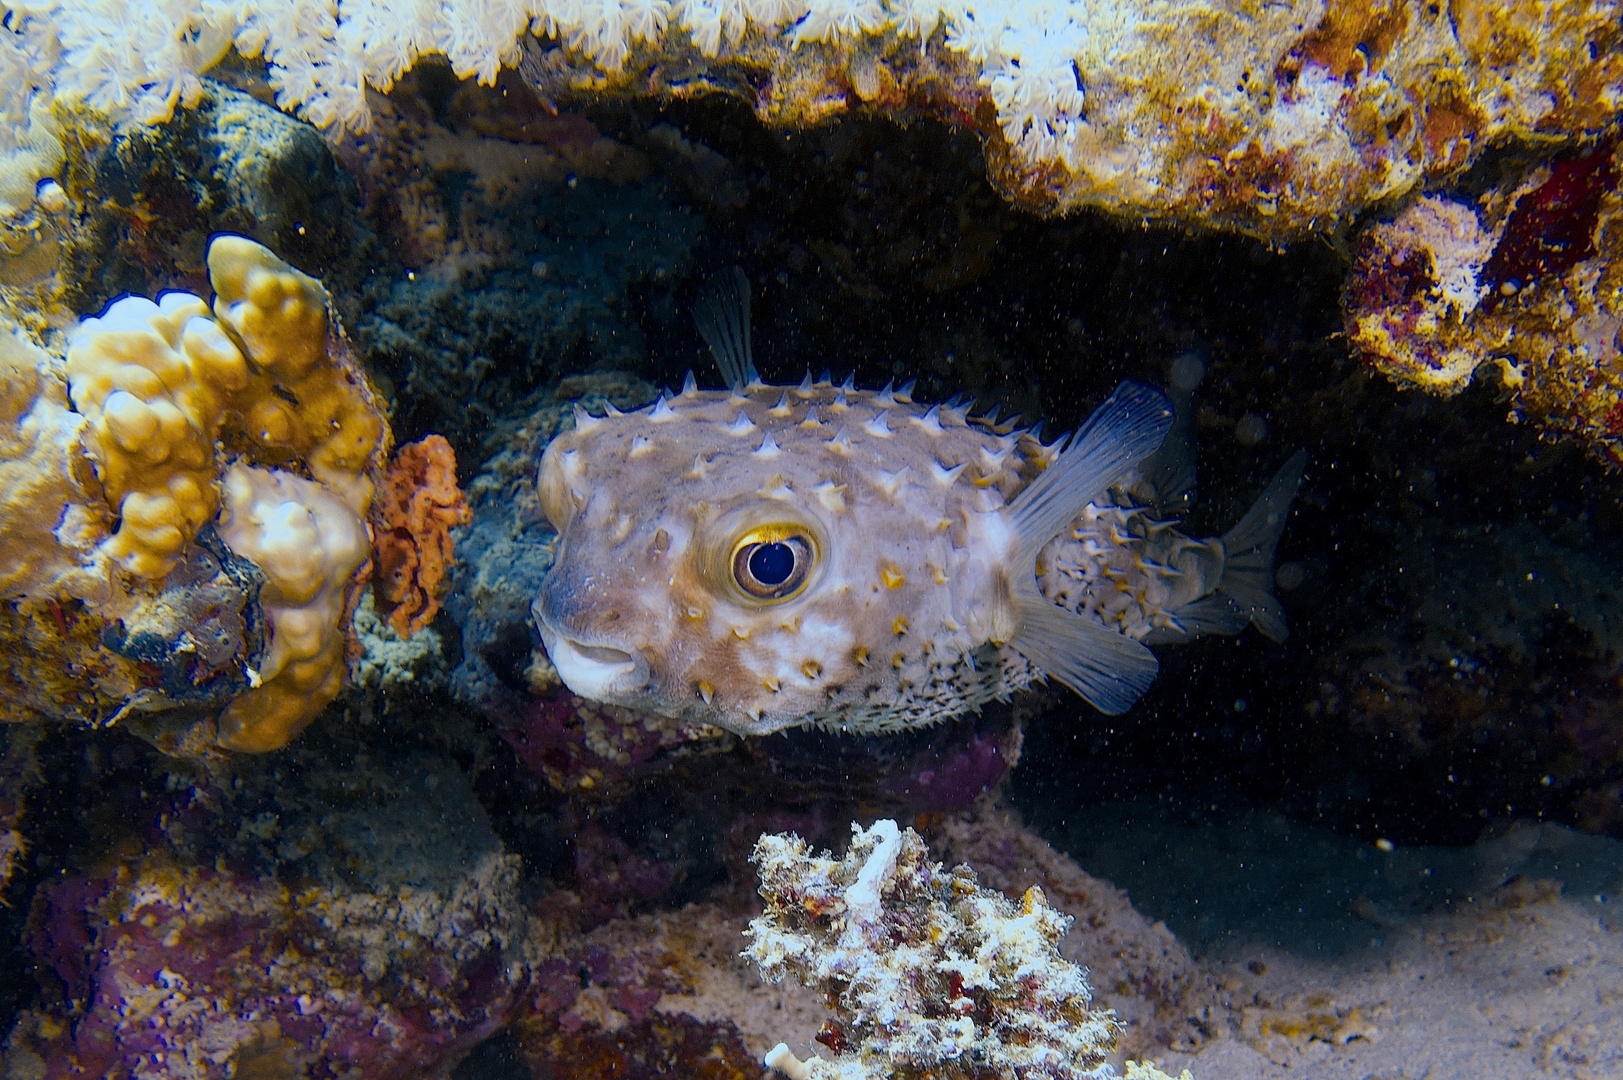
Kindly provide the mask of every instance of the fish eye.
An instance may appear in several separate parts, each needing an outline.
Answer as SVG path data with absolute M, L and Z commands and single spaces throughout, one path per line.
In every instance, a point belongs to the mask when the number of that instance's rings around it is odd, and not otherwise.
M 815 556 L 815 548 L 810 537 L 794 526 L 751 530 L 735 543 L 731 563 L 734 582 L 747 595 L 758 600 L 773 601 L 785 600 L 797 594 L 807 581 Z

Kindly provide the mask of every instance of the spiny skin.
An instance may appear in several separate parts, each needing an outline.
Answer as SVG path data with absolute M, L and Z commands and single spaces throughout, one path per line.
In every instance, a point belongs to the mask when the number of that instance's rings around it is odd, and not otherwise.
M 1170 642 L 1193 637 L 1178 622 L 1177 613 L 1210 594 L 1224 575 L 1225 549 L 1221 539 L 1194 540 L 1175 529 L 1170 521 L 1158 520 L 1126 490 L 1114 489 L 1106 505 L 1092 504 L 1044 548 L 1037 562 L 1041 593 L 1061 606 L 1088 615 L 1135 640 Z M 1246 625 L 1242 617 L 1233 632 Z
M 861 733 L 887 732 L 940 722 L 1024 687 L 1042 674 L 1005 643 L 1016 629 L 1010 597 L 1016 539 L 1002 509 L 1056 454 L 1031 435 L 966 417 L 967 409 L 927 408 L 903 395 L 807 381 L 794 388 L 753 384 L 736 391 L 685 390 L 639 412 L 578 420 L 545 451 L 539 483 L 543 504 L 561 536 L 556 559 L 534 607 L 545 643 L 568 682 L 572 654 L 618 664 L 621 675 L 572 686 L 585 696 L 755 735 L 806 723 Z M 1159 562 L 1138 553 L 1169 541 L 1166 526 L 1138 527 L 1139 512 L 1105 509 L 1122 527 L 1099 532 L 1092 507 L 1076 523 L 1079 533 L 1058 538 L 1042 554 L 1044 594 L 1136 638 L 1173 623 L 1160 604 L 1179 599 L 1160 582 Z M 800 594 L 774 603 L 753 599 L 731 581 L 731 554 L 740 535 L 770 524 L 794 526 L 810 536 L 818 552 L 809 581 Z M 1099 564 L 1101 544 L 1111 573 L 1080 581 L 1067 573 Z M 1193 575 L 1174 581 L 1177 592 L 1210 591 Z

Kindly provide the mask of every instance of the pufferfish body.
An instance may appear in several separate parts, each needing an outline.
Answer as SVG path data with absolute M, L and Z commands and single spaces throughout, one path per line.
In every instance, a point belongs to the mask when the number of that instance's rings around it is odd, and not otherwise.
M 1143 494 L 1158 466 L 1150 459 L 1175 423 L 1172 403 L 1156 388 L 1124 382 L 1072 438 L 1045 446 L 1035 435 L 967 416 L 968 406 L 916 404 L 905 390 L 870 391 L 808 378 L 795 386 L 765 386 L 748 361 L 747 301 L 713 299 L 701 323 L 732 388 L 701 390 L 693 381 L 643 410 L 596 417 L 577 411 L 575 427 L 554 439 L 543 456 L 538 485 L 543 508 L 560 535 L 556 559 L 533 606 L 542 641 L 565 683 L 580 696 L 755 735 L 808 724 L 863 734 L 897 731 L 947 720 L 1051 675 L 1106 713 L 1125 712 L 1153 681 L 1158 664 L 1145 642 L 1177 641 L 1203 633 L 1237 633 L 1249 622 L 1280 638 L 1285 622 L 1269 592 L 1273 550 L 1302 472 L 1300 456 L 1287 465 L 1245 520 L 1225 537 L 1194 541 L 1157 517 Z

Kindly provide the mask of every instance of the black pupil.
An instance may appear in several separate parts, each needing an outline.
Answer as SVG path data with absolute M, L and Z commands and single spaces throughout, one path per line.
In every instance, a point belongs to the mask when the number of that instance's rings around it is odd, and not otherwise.
M 777 586 L 786 581 L 793 572 L 795 564 L 795 553 L 789 545 L 782 543 L 771 543 L 758 545 L 749 557 L 748 564 L 751 573 L 757 581 L 766 586 Z

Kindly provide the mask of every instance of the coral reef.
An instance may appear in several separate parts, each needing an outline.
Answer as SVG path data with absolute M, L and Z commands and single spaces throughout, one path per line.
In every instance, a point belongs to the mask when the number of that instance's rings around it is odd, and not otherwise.
M 1552 430 L 1618 460 L 1617 285 L 1619 47 L 1616 4 L 1314 0 L 1279 6 L 1122 4 L 756 9 L 677 0 L 640 37 L 623 7 L 591 26 L 455 1 L 408 10 L 345 2 L 299 30 L 285 5 L 179 0 L 87 25 L 84 5 L 24 4 L 0 41 L 0 649 L 0 719 L 0 788 L 0 1074 L 235 1077 L 446 1075 L 480 1042 L 515 1075 L 754 1080 L 765 1057 L 808 1075 L 995 1075 L 973 1049 L 1040 1054 L 1009 1029 L 1035 992 L 975 950 L 1020 928 L 1036 968 L 1089 992 L 1046 1002 L 1100 1036 L 1085 1055 L 1025 1074 L 1100 1073 L 1171 1055 L 1206 1076 L 1449 1072 L 1439 1042 L 1476 1040 L 1477 1075 L 1598 1075 L 1614 1064 L 1612 868 L 1572 877 L 1560 898 L 1523 861 L 1422 878 L 1456 854 L 1408 843 L 1468 843 L 1506 814 L 1623 832 L 1617 485 Z M 1210 371 L 1191 418 L 1201 446 L 1201 525 L 1232 517 L 1298 445 L 1312 462 L 1277 580 L 1298 640 L 1285 649 L 1247 638 L 1166 653 L 1167 680 L 1130 715 L 1092 723 L 1046 692 L 895 740 L 813 732 L 753 741 L 585 701 L 560 688 L 529 611 L 555 551 L 534 490 L 539 455 L 581 406 L 635 408 L 709 361 L 689 323 L 694 271 L 734 262 L 755 285 L 758 362 L 774 381 L 831 365 L 869 385 L 921 376 L 920 398 L 964 392 L 1064 427 L 1124 377 L 1164 382 L 1171 358 L 1194 350 Z M 1231 932 L 1230 910 L 1321 868 L 1253 869 L 1310 819 L 1344 830 L 1341 856 L 1393 890 L 1345 897 L 1357 948 L 1421 927 L 1355 973 L 1278 951 L 1196 961 L 1188 943 Z M 1263 803 L 1243 844 L 1183 842 L 1098 808 L 1125 790 L 1205 820 Z M 793 830 L 806 847 L 770 847 L 767 923 L 806 947 L 764 980 L 744 949 L 757 836 Z M 1005 796 L 1126 887 L 1133 867 L 1188 885 L 1193 913 L 1091 877 L 994 803 Z M 1146 217 L 1285 240 L 1363 222 L 1341 321 L 1341 251 L 1150 227 Z M 244 246 L 209 301 L 207 239 L 221 231 L 255 238 L 310 278 Z M 1426 883 L 1430 903 L 1493 909 L 1417 922 L 1391 910 L 1397 878 Z M 817 980 L 816 961 L 839 954 L 891 981 Z M 840 860 L 846 821 L 911 822 L 945 870 L 907 829 L 870 831 Z M 108 311 L 73 337 L 74 314 L 172 287 L 189 294 Z M 1555 861 L 1605 867 L 1605 839 L 1575 836 Z M 1491 1006 L 1441 1012 L 1435 986 L 1456 986 Z M 265 103 L 276 89 L 328 134 Z M 1376 369 L 1436 392 L 1400 395 Z M 1045 220 L 1023 211 L 1108 210 Z M 905 1010 L 877 1016 L 887 986 Z
M 401 11 L 380 2 L 356 3 L 304 19 L 283 18 L 278 8 L 211 2 L 180 3 L 130 24 L 107 19 L 100 3 L 83 0 L 28 12 L 18 23 L 19 115 L 35 97 L 149 123 L 203 97 L 200 75 L 229 51 L 264 60 L 278 104 L 335 133 L 372 128 L 368 87 L 386 91 L 425 54 L 443 53 L 457 76 L 489 84 L 515 65 L 547 96 L 613 93 L 681 97 L 720 91 L 742 97 L 770 122 L 801 126 L 857 107 L 934 115 L 983 132 L 993 173 L 1016 198 L 1044 209 L 1096 205 L 1130 216 L 1166 215 L 1282 236 L 1335 225 L 1359 209 L 1460 168 L 1486 145 L 1518 138 L 1555 139 L 1599 131 L 1616 112 L 1622 75 L 1613 5 L 1547 0 L 1533 6 L 1474 2 L 1457 13 L 1416 0 L 1344 0 L 1256 8 L 1233 0 L 1194 8 L 1148 0 L 1110 4 L 859 3 L 823 1 L 722 5 L 703 0 L 632 4 L 601 13 L 539 1 L 494 9 L 465 2 Z
M 1018 907 L 999 894 L 981 888 L 967 865 L 948 871 L 930 860 L 919 834 L 883 819 L 866 831 L 856 825 L 845 857 L 812 856 L 806 842 L 790 834 L 762 836 L 755 850 L 765 911 L 750 924 L 748 954 L 769 982 L 791 974 L 826 993 L 837 1014 L 817 1037 L 835 1056 L 801 1061 L 780 1043 L 765 1060 L 794 1080 L 843 1077 L 1004 1076 L 1086 1077 L 1100 1075 L 1119 1034 L 1114 1016 L 1090 1009 L 1092 997 L 1083 973 L 1054 950 L 1072 920 L 1049 907 L 1040 887 L 1029 888 Z
M 349 296 L 381 257 L 360 216 L 360 191 L 319 132 L 241 90 L 204 79 L 197 103 L 157 127 L 126 122 L 109 132 L 86 132 L 64 179 L 73 209 L 72 222 L 63 228 L 60 271 L 52 304 L 73 311 L 96 311 L 118 295 L 154 296 L 172 287 L 202 294 L 207 284 L 206 254 L 210 237 L 223 231 L 252 238 L 325 283 L 341 306 L 346 323 L 355 326 Z
M 1597 133 L 1616 111 L 1620 70 L 1610 15 L 1584 5 L 1542 4 L 1536 15 L 1516 5 L 1474 4 L 1458 18 L 1419 2 L 1356 0 L 1258 10 L 1237 3 L 1193 8 L 1155 3 L 1008 6 L 984 13 L 975 8 L 843 10 L 818 6 L 794 25 L 788 51 L 769 27 L 751 26 L 714 60 L 693 53 L 633 50 L 622 77 L 534 45 L 520 67 L 550 96 L 622 86 L 688 97 L 698 85 L 738 93 L 768 122 L 803 125 L 855 108 L 925 113 L 980 130 L 986 138 L 989 174 L 1015 201 L 1044 210 L 1097 206 L 1126 216 L 1164 216 L 1281 238 L 1348 222 L 1360 209 L 1456 171 L 1492 142 Z
M 442 263 L 479 265 L 510 250 L 525 221 L 513 212 L 533 198 L 537 188 L 588 186 L 574 202 L 590 205 L 595 187 L 612 198 L 618 189 L 643 183 L 653 171 L 649 155 L 602 132 L 586 115 L 551 110 L 512 72 L 503 73 L 494 86 L 444 86 L 446 71 L 433 65 L 405 76 L 388 98 L 375 98 L 374 132 L 365 142 L 343 149 L 350 166 L 368 185 L 375 218 L 406 265 L 425 270 Z M 584 263 L 573 268 L 597 273 L 603 270 Z
M 609 799 L 624 792 L 624 786 L 652 757 L 678 750 L 716 751 L 729 748 L 735 741 L 726 733 L 706 725 L 688 724 L 615 706 L 586 701 L 566 692 L 543 696 L 524 705 L 517 717 L 506 717 L 501 733 L 521 762 L 559 791 L 596 790 Z
M 13 336 L 7 356 L 7 402 L 15 421 L 18 458 L 5 476 L 7 498 L 18 505 L 0 524 L 3 578 L 15 600 L 0 617 L 8 647 L 8 712 L 99 721 L 186 704 L 229 707 L 218 726 L 220 744 L 263 751 L 286 744 L 336 694 L 343 676 L 347 616 L 371 545 L 366 518 L 390 438 L 378 400 L 345 346 L 322 285 L 246 238 L 221 235 L 208 248 L 214 306 L 189 293 L 167 292 L 158 303 L 133 297 L 120 300 L 70 334 L 65 363 Z M 63 383 L 79 413 L 64 409 Z
M 507 1044 L 538 1074 L 560 1077 L 688 1075 L 734 1079 L 758 1073 L 761 1055 L 786 1036 L 800 1046 L 824 1019 L 819 993 L 796 985 L 767 986 L 739 955 L 753 874 L 717 880 L 701 905 L 676 908 L 671 889 L 693 867 L 611 834 L 612 813 L 570 827 L 569 870 L 549 861 L 545 847 L 526 847 L 522 860 L 502 839 L 514 826 L 492 818 L 520 796 L 538 813 L 559 813 L 549 789 L 524 797 L 510 789 L 476 790 L 503 747 L 489 727 L 455 709 L 352 716 L 349 723 L 320 726 L 277 756 L 221 755 L 201 769 L 160 755 L 121 732 L 56 731 L 40 762 L 53 778 L 33 777 L 26 792 L 35 830 L 52 814 L 80 819 L 67 862 L 35 864 L 54 855 L 51 842 L 30 851 L 27 872 L 40 882 L 17 972 L 33 971 L 43 991 L 12 1029 L 1 1072 L 16 1076 L 97 1075 L 209 1078 L 280 1068 L 311 1075 L 407 1076 L 448 1072 L 477 1042 L 513 1021 Z M 984 854 L 1001 850 L 1013 878 L 1042 845 L 1004 815 L 963 827 Z M 1140 916 L 1107 902 L 1089 910 L 1096 934 L 1115 948 L 1150 931 Z M 1105 889 L 1050 852 L 1034 876 L 1069 899 Z M 623 816 L 641 833 L 653 822 L 646 803 Z M 84 799 L 56 800 L 71 785 L 82 785 Z M 752 840 L 758 833 L 747 813 L 737 822 Z M 48 793 L 55 809 L 41 815 L 40 797 Z
M 43 195 L 52 200 L 62 189 L 53 183 L 54 192 L 41 191 L 41 186 L 61 165 L 65 155 L 59 118 L 54 113 L 54 79 L 52 70 L 59 61 L 59 45 L 47 34 L 12 34 L 0 39 L 0 74 L 7 89 L 0 111 L 0 214 L 9 219 L 26 209 Z
M 465 496 L 457 486 L 455 453 L 443 437 L 434 434 L 400 448 L 390 466 L 374 511 L 376 560 L 373 592 L 379 608 L 399 636 L 407 639 L 435 619 L 449 584 L 448 576 L 455 553 L 450 531 L 472 520 Z
M 971 864 L 982 887 L 997 890 L 1013 901 L 1034 881 L 1052 905 L 1082 929 L 1060 940 L 1059 954 L 1085 970 L 1097 1004 L 1106 1007 L 1124 1023 L 1119 1046 L 1126 1056 L 1154 1055 L 1166 1050 L 1194 1053 L 1220 1034 L 1223 1003 L 1208 974 L 1163 922 L 1152 922 L 1132 906 L 1125 891 L 1082 870 L 1075 861 L 1023 825 L 1018 816 L 1000 805 L 979 805 L 968 812 L 950 815 L 929 833 L 932 850 L 950 864 Z
M 35 593 L 76 568 L 93 536 L 99 522 L 84 487 L 86 478 L 76 472 L 78 443 L 86 422 L 82 416 L 70 411 L 66 380 L 61 361 L 34 344 L 22 329 L 11 324 L 0 331 L 0 521 L 0 593 L 8 599 Z
M 609 1075 L 636 1079 L 678 1075 L 703 1080 L 731 1080 L 760 1074 L 760 1056 L 768 1048 L 766 1026 L 792 1017 L 813 1026 L 814 1003 L 806 991 L 763 986 L 737 955 L 739 939 L 737 918 L 730 912 L 713 906 L 695 907 L 603 924 L 540 965 L 535 976 L 535 993 L 512 1028 L 518 1056 L 537 1075 L 566 1080 L 591 1080 Z
M 518 908 L 515 867 L 496 859 L 475 869 L 449 894 L 409 887 L 382 893 L 319 887 L 297 889 L 217 871 L 143 864 L 103 877 L 77 877 L 58 884 L 48 898 L 36 951 L 55 970 L 68 996 L 84 1004 L 70 1026 L 47 1015 L 24 1019 L 9 1051 L 16 1070 L 31 1054 L 41 1077 L 139 1074 L 149 1076 L 222 1078 L 258 1069 L 304 1070 L 318 1063 L 375 1077 L 409 1077 L 455 1061 L 504 1024 L 515 992 L 502 953 L 513 931 L 501 923 Z
M 765 982 L 752 959 L 739 953 L 743 893 L 754 877 L 742 863 L 725 895 L 675 910 L 658 910 L 605 922 L 580 936 L 564 936 L 553 954 L 537 966 L 532 997 L 511 1031 L 517 1057 L 541 1077 L 582 1078 L 614 1075 L 636 1080 L 671 1074 L 724 1078 L 757 1076 L 762 1056 L 782 1041 L 800 1047 L 835 1038 L 824 989 L 791 977 Z M 1033 879 L 1088 931 L 1064 937 L 1067 956 L 1120 967 L 1120 990 L 1110 992 L 1111 1004 L 1146 1019 L 1130 1023 L 1123 1038 L 1134 1054 L 1164 1053 L 1167 1033 L 1151 1019 L 1154 1010 L 1172 1010 L 1173 987 L 1203 983 L 1193 962 L 1161 925 L 1153 926 L 1131 908 L 1120 892 L 1083 874 L 1069 859 L 1047 847 L 1004 812 L 947 821 L 940 838 L 957 853 L 998 860 L 989 873 L 1002 882 L 1024 877 L 1007 903 L 1015 911 Z M 923 917 L 926 910 L 885 900 L 887 918 Z M 936 1075 L 1008 1075 L 978 1072 L 953 1062 Z M 568 893 L 549 897 L 550 910 L 571 911 Z M 1190 994 L 1185 1007 L 1216 1006 L 1213 997 Z M 1206 1008 L 1211 1024 L 1228 1024 L 1228 1013 Z M 847 1069 L 846 1076 L 873 1075 Z M 832 909 L 823 921 L 839 918 Z
M 1372 226 L 1361 239 L 1347 292 L 1347 329 L 1352 347 L 1378 369 L 1402 384 L 1445 395 L 1461 391 L 1485 364 L 1493 367 L 1518 416 L 1573 439 L 1623 468 L 1623 356 L 1617 339 L 1623 316 L 1619 253 L 1623 240 L 1623 202 L 1618 193 L 1618 143 L 1609 141 L 1531 170 L 1519 182 L 1491 188 L 1472 204 L 1432 195 L 1415 201 L 1392 221 Z
M 350 662 L 351 679 L 356 687 L 381 691 L 386 697 L 408 690 L 419 693 L 443 691 L 449 686 L 450 668 L 445 638 L 437 628 L 426 625 L 408 638 L 402 638 L 390 623 L 377 614 L 374 590 L 365 590 L 361 594 L 353 616 L 352 631 L 360 650 Z

